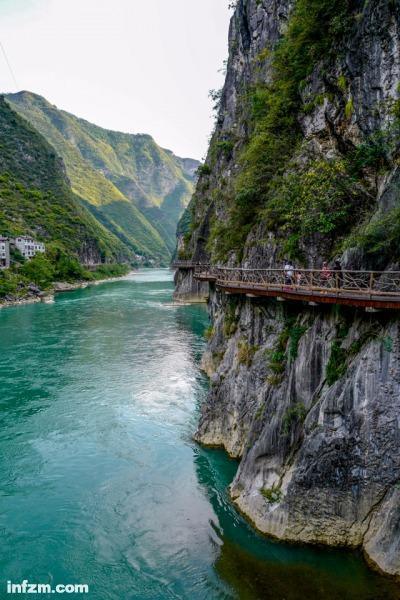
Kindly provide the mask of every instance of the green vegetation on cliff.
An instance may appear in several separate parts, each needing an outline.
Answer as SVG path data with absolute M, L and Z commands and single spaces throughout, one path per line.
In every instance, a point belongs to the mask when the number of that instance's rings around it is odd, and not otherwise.
M 304 109 L 301 92 L 318 61 L 323 57 L 328 61 L 333 46 L 347 31 L 353 3 L 348 0 L 299 0 L 295 5 L 286 32 L 277 46 L 271 54 L 272 79 L 269 84 L 256 84 L 248 93 L 248 109 L 251 115 L 249 138 L 240 156 L 241 170 L 236 182 L 236 192 L 230 210 L 230 221 L 226 228 L 234 228 L 236 234 L 233 243 L 236 250 L 242 247 L 246 237 L 256 220 L 266 216 L 270 229 L 282 228 L 290 231 L 285 252 L 297 251 L 297 239 L 310 231 L 330 232 L 347 222 L 349 210 L 352 181 L 347 181 L 344 165 L 327 161 L 312 165 L 300 172 L 287 173 L 289 163 L 302 141 L 302 135 L 298 119 L 300 111 Z M 233 248 L 223 234 L 222 253 Z M 335 183 L 344 175 L 344 183 L 339 190 L 335 190 Z M 327 204 L 333 210 L 328 222 L 326 211 Z M 270 53 L 266 50 L 259 60 L 265 60 Z M 335 182 L 329 182 L 332 175 Z
M 259 224 L 266 230 L 274 233 L 278 242 L 278 259 L 287 256 L 301 263 L 305 249 L 311 245 L 318 246 L 320 255 L 331 257 L 350 245 L 362 247 L 366 253 L 384 262 L 387 256 L 400 258 L 396 245 L 400 227 L 399 210 L 393 209 L 390 214 L 370 219 L 373 213 L 377 178 L 392 165 L 399 138 L 399 100 L 393 101 L 391 125 L 367 135 L 360 134 L 359 139 L 338 140 L 337 151 L 317 151 L 317 145 L 312 146 L 304 136 L 304 120 L 320 106 L 330 102 L 344 124 L 349 124 L 356 108 L 346 77 L 342 74 L 332 79 L 353 29 L 361 19 L 365 6 L 355 0 L 296 0 L 282 36 L 275 46 L 263 48 L 255 60 L 254 72 L 263 73 L 267 64 L 268 77 L 255 76 L 240 94 L 237 118 L 245 135 L 241 141 L 235 132 L 217 130 L 212 140 L 205 169 L 201 174 L 197 191 L 199 198 L 206 197 L 211 205 L 222 206 L 227 218 L 221 219 L 214 212 L 211 217 L 207 249 L 214 261 L 225 261 L 232 250 L 240 262 L 248 234 Z M 222 177 L 217 185 L 209 183 L 224 164 L 231 162 L 233 157 L 233 175 L 226 183 Z M 322 91 L 311 92 L 316 76 L 323 81 Z M 340 139 L 340 130 L 333 135 Z M 324 138 L 319 141 L 323 148 Z

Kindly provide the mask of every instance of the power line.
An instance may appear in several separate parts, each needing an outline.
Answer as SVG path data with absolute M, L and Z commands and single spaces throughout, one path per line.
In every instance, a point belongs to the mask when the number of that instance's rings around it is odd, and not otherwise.
M 16 91 L 18 91 L 19 87 L 15 76 L 13 70 L 9 61 L 3 45 L 1 41 L 0 42 L 0 46 L 4 57 L 8 67 L 13 80 L 14 84 L 16 88 Z

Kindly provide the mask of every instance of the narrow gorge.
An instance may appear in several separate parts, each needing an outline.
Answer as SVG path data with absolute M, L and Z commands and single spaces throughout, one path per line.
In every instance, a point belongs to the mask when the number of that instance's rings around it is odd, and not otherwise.
M 229 31 L 229 56 L 224 87 L 216 93 L 216 123 L 205 164 L 201 166 L 195 194 L 178 227 L 178 259 L 186 262 L 175 274 L 175 298 L 179 300 L 208 300 L 210 323 L 202 366 L 210 378 L 210 391 L 202 407 L 196 440 L 205 445 L 220 446 L 241 462 L 229 492 L 238 509 L 262 532 L 282 540 L 361 548 L 370 564 L 386 573 L 400 578 L 400 332 L 397 311 L 366 312 L 363 308 L 317 305 L 226 293 L 213 283 L 200 283 L 194 276 L 194 264 L 249 268 L 280 268 L 286 258 L 299 268 L 321 269 L 323 262 L 340 261 L 343 270 L 400 270 L 400 174 L 399 170 L 400 94 L 400 4 L 399 0 L 239 0 L 234 8 Z

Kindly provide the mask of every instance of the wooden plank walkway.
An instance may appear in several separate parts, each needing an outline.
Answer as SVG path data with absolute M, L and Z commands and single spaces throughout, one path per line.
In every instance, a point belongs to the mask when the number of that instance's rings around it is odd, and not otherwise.
M 222 289 L 231 294 L 245 294 L 249 296 L 274 297 L 281 300 L 290 300 L 321 304 L 337 304 L 362 307 L 370 310 L 389 309 L 400 310 L 400 271 L 331 271 L 300 269 L 294 269 L 291 277 L 282 269 L 245 269 L 222 267 L 216 267 L 208 265 L 193 265 L 195 278 L 204 281 L 214 282 L 218 288 Z

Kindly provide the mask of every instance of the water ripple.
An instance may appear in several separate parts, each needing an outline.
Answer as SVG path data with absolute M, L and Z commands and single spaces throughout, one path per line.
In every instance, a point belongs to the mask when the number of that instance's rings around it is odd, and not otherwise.
M 91 600 L 193 599 L 266 598 L 268 573 L 279 583 L 290 580 L 286 571 L 305 563 L 304 578 L 296 581 L 296 589 L 289 585 L 275 598 L 294 598 L 293 593 L 307 583 L 307 599 L 317 598 L 322 573 L 331 582 L 328 598 L 356 598 L 355 594 L 345 596 L 341 584 L 348 581 L 348 572 L 357 583 L 356 593 L 384 589 L 387 598 L 394 598 L 392 589 L 367 571 L 359 558 L 318 552 L 273 544 L 256 535 L 231 506 L 226 490 L 238 466 L 221 452 L 199 449 L 191 440 L 197 417 L 196 408 L 206 392 L 207 383 L 198 368 L 207 316 L 203 306 L 178 306 L 171 304 L 172 278 L 171 272 L 145 270 L 121 281 L 57 296 L 54 305 L 35 305 L 0 311 L 1 354 L 0 359 L 0 534 L 1 538 L 0 561 L 3 579 L 64 583 L 77 582 L 89 583 Z M 310 572 L 316 583 L 310 589 Z

